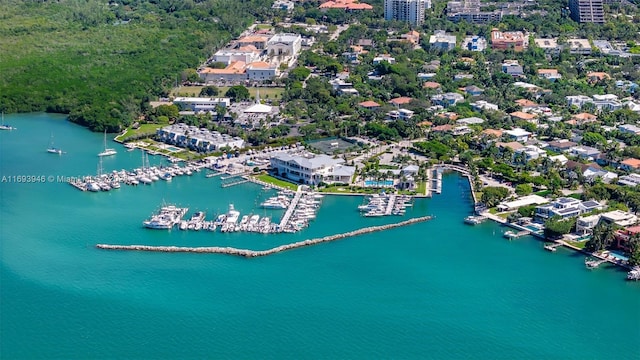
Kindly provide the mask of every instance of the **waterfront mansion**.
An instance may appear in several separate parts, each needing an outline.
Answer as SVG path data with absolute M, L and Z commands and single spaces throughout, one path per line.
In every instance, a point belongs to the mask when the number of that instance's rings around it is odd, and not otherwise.
M 222 148 L 244 148 L 244 140 L 240 138 L 202 128 L 202 129 L 195 126 L 190 126 L 183 123 L 177 123 L 157 130 L 158 140 L 169 144 L 191 149 L 200 152 L 208 152 L 221 151 Z
M 284 152 L 273 154 L 270 160 L 271 168 L 275 171 L 278 176 L 285 178 L 297 183 L 315 185 L 322 183 L 340 183 L 349 184 L 355 172 L 355 167 L 343 165 L 344 160 L 340 158 L 334 158 L 322 154 L 320 155 L 308 153 L 300 154 L 292 154 Z

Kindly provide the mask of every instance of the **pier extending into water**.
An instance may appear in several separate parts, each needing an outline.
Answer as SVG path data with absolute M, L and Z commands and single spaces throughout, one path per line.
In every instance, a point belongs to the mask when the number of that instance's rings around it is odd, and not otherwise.
M 306 240 L 279 246 L 266 250 L 258 250 L 242 249 L 230 247 L 188 247 L 166 246 L 128 245 L 120 245 L 98 244 L 95 247 L 99 249 L 110 250 L 151 251 L 152 252 L 179 252 L 202 253 L 214 253 L 248 257 L 248 258 L 266 256 L 289 250 L 347 238 L 374 232 L 382 231 L 426 221 L 431 220 L 433 216 L 423 216 L 392 224 L 368 227 L 341 234 L 332 235 L 320 238 Z

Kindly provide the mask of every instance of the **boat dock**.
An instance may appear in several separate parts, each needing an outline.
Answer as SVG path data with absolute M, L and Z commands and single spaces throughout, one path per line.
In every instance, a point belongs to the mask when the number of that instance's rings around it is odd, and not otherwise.
M 396 201 L 396 195 L 392 195 L 394 194 L 390 195 L 389 196 L 386 208 L 384 214 L 388 216 L 389 215 L 391 215 L 392 211 Z
M 224 188 L 233 186 L 238 185 L 249 182 L 250 180 L 240 177 L 239 180 L 229 182 L 221 184 L 221 187 Z
M 90 175 L 79 178 L 69 178 L 67 181 L 70 185 L 79 190 L 92 192 L 107 191 L 120 188 L 122 184 L 135 186 L 141 184 L 151 184 L 158 180 L 171 181 L 173 177 L 182 176 L 186 175 L 190 176 L 206 167 L 208 164 L 201 162 L 191 162 L 181 166 L 174 164 L 167 166 L 150 166 L 144 162 L 142 167 L 131 170 L 127 170 L 113 171 L 109 173 L 103 173 L 100 165 L 98 173 L 95 177 Z
M 588 269 L 593 269 L 599 267 L 599 265 L 604 264 L 602 263 L 608 262 L 608 259 L 600 259 L 602 258 L 592 259 L 586 258 L 585 260 L 585 264 Z
M 129 245 L 119 245 L 97 244 L 95 248 L 106 250 L 120 250 L 141 251 L 164 252 L 214 253 L 241 256 L 250 258 L 270 255 L 289 250 L 347 238 L 369 233 L 377 232 L 427 221 L 432 219 L 432 216 L 423 216 L 392 224 L 378 226 L 368 227 L 345 233 L 328 236 L 321 238 L 311 239 L 279 246 L 266 250 L 259 251 L 247 249 L 242 249 L 230 247 L 187 247 L 165 246 Z
M 506 238 L 510 240 L 512 239 L 516 239 L 531 234 L 531 231 L 525 231 L 525 230 L 517 232 L 517 233 L 513 231 L 509 230 L 502 235 Z
M 546 244 L 544 245 L 544 249 L 551 252 L 555 252 L 556 251 L 558 247 L 560 247 L 564 245 L 562 242 L 557 242 L 550 244 Z
M 280 222 L 279 226 L 280 230 L 286 228 L 295 210 L 297 205 L 301 198 L 303 194 L 301 190 L 297 190 L 295 194 L 288 207 Z

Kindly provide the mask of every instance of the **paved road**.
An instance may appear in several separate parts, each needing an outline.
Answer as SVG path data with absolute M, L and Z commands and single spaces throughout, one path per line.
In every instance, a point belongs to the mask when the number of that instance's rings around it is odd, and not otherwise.
M 330 35 L 329 40 L 330 41 L 336 40 L 340 34 L 341 33 L 349 28 L 349 24 L 345 24 L 347 25 L 341 25 L 337 26 L 337 28 L 335 32 Z

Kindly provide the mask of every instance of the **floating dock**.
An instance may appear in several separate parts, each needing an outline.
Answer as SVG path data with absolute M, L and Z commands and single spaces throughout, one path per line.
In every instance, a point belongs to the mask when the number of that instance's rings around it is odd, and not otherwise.
M 560 242 L 555 242 L 557 243 L 550 244 L 546 244 L 544 245 L 544 249 L 551 252 L 555 252 L 559 246 L 560 247 L 564 245 L 564 244 Z
M 509 230 L 502 235 L 506 238 L 510 240 L 512 239 L 516 239 L 531 234 L 531 231 L 520 231 L 516 233 L 516 232 Z
M 270 255 L 289 250 L 347 238 L 374 232 L 382 231 L 426 221 L 431 220 L 433 216 L 424 216 L 392 224 L 378 226 L 368 227 L 345 233 L 328 236 L 321 238 L 311 239 L 284 245 L 265 250 L 258 251 L 254 250 L 229 247 L 187 247 L 165 246 L 129 245 L 120 245 L 98 244 L 95 247 L 99 249 L 110 250 L 151 251 L 152 252 L 180 252 L 203 253 L 214 253 L 241 256 L 250 258 Z

